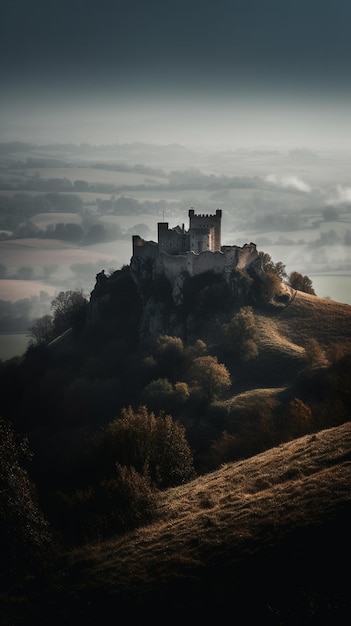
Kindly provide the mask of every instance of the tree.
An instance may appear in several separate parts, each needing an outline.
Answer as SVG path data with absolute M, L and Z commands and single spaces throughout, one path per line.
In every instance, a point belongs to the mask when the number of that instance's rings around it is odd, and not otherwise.
M 150 523 L 154 519 L 157 512 L 157 493 L 150 483 L 148 476 L 139 474 L 133 467 L 122 466 L 117 462 L 112 479 L 100 481 L 95 485 L 82 489 L 77 489 L 72 495 L 67 493 L 59 492 L 56 497 L 61 522 L 60 527 L 63 531 L 65 540 L 74 545 L 88 542 L 98 542 L 104 539 Z
M 294 271 L 295 272 L 290 273 L 288 281 L 290 286 L 295 289 L 312 295 L 316 295 L 314 290 L 312 286 L 312 281 L 308 276 L 304 275 L 304 276 L 298 272 Z
M 84 296 L 82 290 L 78 289 L 73 291 L 60 292 L 51 302 L 51 307 L 54 313 L 53 318 L 54 335 L 57 336 L 61 334 L 70 328 L 77 329 L 83 322 L 88 305 L 88 301 Z
M 172 377 L 176 369 L 184 362 L 185 356 L 184 345 L 182 339 L 178 337 L 166 335 L 162 335 L 158 338 L 156 352 L 156 358 L 159 365 L 164 376 Z
M 205 356 L 195 358 L 190 369 L 190 378 L 195 385 L 199 386 L 204 396 L 208 402 L 211 402 L 218 394 L 231 386 L 231 380 L 229 371 L 224 364 L 218 362 L 217 357 L 207 355 Z
M 256 327 L 255 317 L 251 306 L 246 306 L 241 308 L 239 312 L 232 318 L 228 324 L 224 324 L 222 328 L 223 336 L 223 349 L 227 352 L 237 352 L 240 357 L 243 361 L 248 361 L 254 358 L 258 355 L 258 349 L 256 343 L 258 335 Z
M 1 570 L 3 576 L 16 575 L 25 570 L 27 571 L 36 564 L 38 565 L 51 544 L 49 526 L 37 504 L 34 484 L 31 481 L 23 464 L 31 460 L 27 440 L 18 440 L 11 425 L 0 417 L 0 546 L 2 563 Z
M 267 302 L 275 300 L 276 295 L 280 293 L 281 289 L 281 280 L 279 276 L 276 272 L 272 271 L 268 271 L 265 275 L 264 279 L 261 283 L 261 295 L 266 303 Z
M 162 489 L 181 484 L 186 482 L 194 477 L 194 471 L 192 454 L 186 438 L 185 428 L 174 420 L 170 415 L 160 412 L 158 416 L 148 411 L 146 406 L 141 406 L 135 411 L 130 407 L 122 409 L 120 417 L 111 422 L 104 432 L 101 450 L 106 471 L 111 473 L 114 469 L 116 463 L 130 468 L 134 467 L 136 471 L 143 475 L 147 472 L 153 484 L 157 487 Z
M 28 329 L 31 334 L 35 340 L 37 344 L 48 343 L 53 337 L 53 319 L 51 315 L 45 315 L 40 318 L 36 319 L 31 327 Z
M 194 344 L 191 344 L 187 346 L 186 351 L 186 358 L 188 362 L 192 362 L 194 358 L 201 356 L 205 356 L 207 353 L 207 346 L 205 342 L 201 339 L 197 339 Z
M 183 382 L 177 382 L 173 385 L 167 378 L 159 378 L 151 381 L 145 388 L 143 394 L 146 404 L 151 410 L 170 412 L 175 411 L 185 403 L 190 394 L 187 383 Z
M 258 255 L 261 257 L 263 268 L 266 273 L 273 273 L 278 275 L 281 280 L 287 278 L 287 275 L 285 269 L 286 266 L 281 262 L 274 263 L 270 255 L 261 251 Z
M 162 410 L 169 411 L 172 406 L 172 398 L 174 391 L 172 383 L 166 378 L 159 378 L 151 381 L 145 388 L 143 394 L 144 399 L 147 406 L 153 410 Z

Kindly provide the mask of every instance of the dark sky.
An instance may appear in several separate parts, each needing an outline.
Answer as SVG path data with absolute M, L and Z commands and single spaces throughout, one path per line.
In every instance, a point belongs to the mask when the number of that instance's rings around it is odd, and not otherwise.
M 56 2 L 45 0 L 3 0 L 1 5 L 0 74 L 3 111 L 0 128 L 0 141 L 15 133 L 17 139 L 50 130 L 48 139 L 100 140 L 106 142 L 137 138 L 160 141 L 184 140 L 187 132 L 193 140 L 226 141 L 229 135 L 242 143 L 252 143 L 256 132 L 258 141 L 302 141 L 308 129 L 311 143 L 321 141 L 322 131 L 326 143 L 344 143 L 350 135 L 351 73 L 351 2 L 347 0 L 178 0 L 174 2 L 155 0 L 63 0 Z

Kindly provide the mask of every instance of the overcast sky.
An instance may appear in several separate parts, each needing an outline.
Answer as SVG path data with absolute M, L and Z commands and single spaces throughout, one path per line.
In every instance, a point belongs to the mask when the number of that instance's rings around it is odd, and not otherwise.
M 56 2 L 45 0 L 2 0 L 0 12 L 1 18 L 0 58 L 1 102 L 0 140 L 64 141 L 102 143 L 133 141 L 196 143 L 232 146 L 297 146 L 331 148 L 351 148 L 351 0 L 147 0 L 63 0 Z

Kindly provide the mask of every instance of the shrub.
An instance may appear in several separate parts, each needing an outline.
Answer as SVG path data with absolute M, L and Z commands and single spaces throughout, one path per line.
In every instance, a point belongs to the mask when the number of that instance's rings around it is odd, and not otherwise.
M 156 350 L 156 359 L 164 376 L 171 378 L 183 363 L 185 358 L 184 344 L 180 337 L 166 335 L 162 335 L 158 338 Z
M 142 474 L 147 466 L 151 481 L 157 488 L 166 488 L 184 483 L 194 477 L 193 458 L 186 436 L 185 427 L 174 421 L 172 417 L 162 412 L 157 416 L 152 412 L 149 413 L 146 406 L 140 406 L 135 412 L 131 407 L 123 408 L 120 417 L 111 422 L 104 432 L 101 445 L 101 461 L 109 477 L 116 462 L 124 466 L 133 467 Z
M 159 378 L 150 382 L 144 389 L 143 396 L 146 404 L 151 410 L 160 412 L 161 411 L 167 412 L 178 411 L 188 398 L 190 393 L 187 383 L 183 382 L 177 382 L 173 385 L 168 379 Z
M 221 363 L 219 363 L 217 357 L 207 355 L 205 356 L 195 358 L 190 369 L 190 377 L 193 383 L 200 388 L 201 392 L 206 400 L 210 402 L 219 395 L 218 394 L 231 386 L 231 380 L 229 371 L 225 365 Z
M 260 295 L 264 302 L 268 303 L 275 300 L 277 295 L 281 290 L 281 280 L 278 274 L 274 272 L 267 272 L 263 280 L 260 285 L 260 291 L 261 291 Z
M 312 295 L 316 295 L 312 285 L 312 281 L 308 276 L 300 274 L 299 272 L 293 271 L 289 276 L 288 282 L 291 287 L 295 289 Z
M 15 576 L 29 571 L 40 563 L 51 547 L 51 537 L 48 523 L 44 518 L 37 501 L 35 486 L 31 480 L 24 465 L 31 457 L 26 439 L 17 440 L 11 424 L 0 418 L 0 530 L 1 576 Z
M 84 489 L 78 490 L 72 495 L 61 493 L 57 495 L 57 501 L 60 512 L 60 518 L 65 540 L 70 544 L 80 544 L 88 542 L 96 542 L 114 535 L 123 533 L 151 522 L 156 514 L 157 493 L 152 487 L 146 470 L 143 475 L 139 473 L 132 467 L 125 467 L 117 463 L 115 467 L 115 476 L 111 479 L 100 481 L 97 485 Z
M 236 353 L 243 362 L 249 361 L 258 355 L 258 350 L 256 342 L 258 335 L 256 327 L 255 317 L 251 306 L 246 306 L 241 308 L 237 314 L 232 318 L 228 324 L 223 324 L 222 331 L 222 349 L 226 352 L 231 352 Z

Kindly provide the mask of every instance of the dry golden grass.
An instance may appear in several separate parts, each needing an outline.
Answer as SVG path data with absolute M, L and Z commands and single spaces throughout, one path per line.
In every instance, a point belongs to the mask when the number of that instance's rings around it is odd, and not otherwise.
M 295 296 L 291 303 L 274 318 L 279 334 L 296 345 L 304 347 L 308 339 L 314 338 L 324 347 L 334 342 L 339 343 L 343 343 L 350 348 L 351 344 L 351 306 L 347 304 L 342 303 L 297 291 Z
M 221 621 L 230 613 L 234 621 L 241 624 L 253 619 L 262 624 L 344 624 L 350 608 L 347 571 L 342 569 L 349 564 L 349 530 L 351 506 L 351 423 L 297 439 L 240 462 L 228 464 L 187 484 L 160 493 L 158 519 L 152 524 L 110 541 L 87 546 L 62 557 L 49 576 L 42 578 L 40 591 L 21 599 L 21 620 L 14 618 L 13 605 L 7 624 L 72 624 L 81 619 L 90 624 L 98 624 L 110 610 L 116 619 L 123 614 L 134 624 L 143 624 L 146 618 L 156 623 L 172 620 L 214 618 Z
M 159 516 L 157 523 L 112 542 L 76 553 L 75 558 L 88 557 L 101 574 L 105 569 L 107 552 L 108 569 L 112 566 L 117 568 L 119 577 L 121 573 L 120 563 L 128 561 L 128 571 L 139 579 L 142 569 L 146 573 L 152 563 L 161 553 L 164 567 L 167 561 L 182 563 L 186 552 L 186 562 L 203 563 L 204 546 L 211 546 L 215 551 L 223 549 L 240 555 L 244 553 L 248 538 L 251 542 L 250 552 L 263 549 L 262 541 L 269 545 L 275 541 L 277 528 L 281 531 L 297 524 L 304 525 L 317 522 L 341 502 L 351 500 L 350 484 L 351 472 L 351 423 L 339 427 L 301 438 L 242 461 L 226 465 L 214 472 L 200 477 L 188 484 L 168 490 L 160 495 Z M 257 534 L 263 522 L 265 533 Z
M 307 365 L 305 349 L 309 340 L 314 339 L 318 342 L 321 350 L 319 366 L 324 366 L 328 364 L 325 351 L 330 345 L 339 344 L 345 352 L 351 350 L 351 305 L 341 303 L 297 291 L 288 306 L 267 311 L 255 311 L 255 319 L 258 336 L 256 341 L 258 349 L 258 357 L 241 367 L 241 374 L 245 382 L 239 391 L 249 387 L 258 389 L 262 388 L 287 386 L 295 379 L 298 372 Z
M 78 623 L 98 624 L 110 611 L 118 619 L 123 615 L 134 624 L 143 624 L 147 618 L 156 623 L 189 619 L 230 619 L 241 624 L 254 622 L 261 625 L 286 626 L 330 624 L 344 626 L 348 621 L 351 607 L 347 571 L 350 556 L 351 490 L 351 422 L 299 438 L 241 461 L 230 463 L 189 483 L 159 494 L 157 519 L 151 524 L 122 536 L 65 554 L 40 578 L 19 592 L 20 602 L 13 595 L 5 599 L 3 625 L 46 624 L 52 626 Z M 350 348 L 351 306 L 298 292 L 292 302 L 283 310 L 255 314 L 259 337 L 259 357 L 247 365 L 250 378 L 257 372 L 258 384 L 226 401 L 245 411 L 255 402 L 271 402 L 285 387 L 284 383 L 263 385 L 261 369 L 275 370 L 286 381 L 305 365 L 304 344 L 313 337 L 324 348 L 334 342 Z

